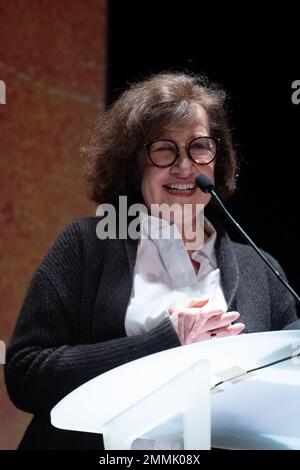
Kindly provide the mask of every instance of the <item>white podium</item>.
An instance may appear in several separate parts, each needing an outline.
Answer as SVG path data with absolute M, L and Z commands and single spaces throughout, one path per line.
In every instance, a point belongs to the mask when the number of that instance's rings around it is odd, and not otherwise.
M 51 421 L 54 426 L 63 429 L 91 432 L 103 434 L 105 449 L 131 449 L 136 438 L 176 441 L 182 439 L 184 449 L 207 449 L 211 446 L 230 449 L 300 449 L 300 330 L 283 330 L 274 332 L 258 333 L 210 340 L 168 350 L 142 358 L 111 370 L 89 381 L 72 392 L 57 404 L 51 412 Z

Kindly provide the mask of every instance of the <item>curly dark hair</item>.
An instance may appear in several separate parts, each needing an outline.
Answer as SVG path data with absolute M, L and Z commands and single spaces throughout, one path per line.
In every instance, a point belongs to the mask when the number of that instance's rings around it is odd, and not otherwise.
M 139 187 L 139 180 L 137 160 L 137 155 L 143 144 L 150 140 L 158 129 L 167 124 L 181 124 L 192 119 L 196 104 L 200 104 L 207 111 L 210 133 L 211 137 L 221 139 L 215 166 L 215 182 L 216 188 L 222 198 L 227 199 L 234 191 L 236 183 L 237 160 L 232 140 L 232 134 L 225 105 L 226 99 L 226 93 L 221 87 L 209 81 L 206 76 L 179 72 L 163 72 L 149 77 L 144 80 L 132 85 L 126 90 L 105 110 L 100 113 L 93 131 L 87 144 L 81 148 L 84 159 L 86 190 L 89 198 L 99 204 L 115 202 L 119 195 L 126 194 L 132 202 L 143 202 Z

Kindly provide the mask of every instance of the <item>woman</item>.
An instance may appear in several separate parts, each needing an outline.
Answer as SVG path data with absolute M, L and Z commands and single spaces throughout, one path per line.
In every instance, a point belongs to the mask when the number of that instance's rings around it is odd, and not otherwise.
M 295 305 L 290 295 L 250 247 L 232 242 L 221 223 L 209 195 L 195 187 L 195 175 L 204 174 L 214 181 L 219 194 L 226 200 L 235 189 L 236 157 L 224 104 L 225 92 L 202 77 L 178 73 L 163 73 L 151 77 L 131 87 L 106 111 L 101 114 L 90 143 L 83 149 L 86 161 L 87 190 L 90 197 L 99 204 L 110 203 L 118 209 L 119 195 L 126 195 L 129 203 L 143 203 L 149 210 L 148 214 L 140 213 L 140 237 L 104 238 L 99 231 L 99 216 L 76 221 L 63 231 L 33 277 L 7 353 L 6 381 L 10 397 L 16 406 L 35 415 L 21 443 L 21 448 L 99 448 L 98 436 L 57 430 L 50 425 L 49 414 L 52 407 L 67 394 L 88 380 L 110 369 L 143 356 L 193 342 L 248 332 L 280 329 L 296 319 Z M 187 205 L 195 209 L 185 224 L 180 224 L 177 213 L 164 217 L 151 209 L 162 204 L 184 209 Z M 192 229 L 201 215 L 198 204 L 205 206 L 203 241 L 197 245 L 199 232 L 196 231 L 196 243 L 191 247 L 182 227 Z M 174 227 L 173 235 L 166 239 L 155 236 L 156 231 L 168 227 Z

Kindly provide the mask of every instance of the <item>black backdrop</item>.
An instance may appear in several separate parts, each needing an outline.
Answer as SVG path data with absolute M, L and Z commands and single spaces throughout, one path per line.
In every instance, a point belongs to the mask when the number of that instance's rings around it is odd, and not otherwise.
M 244 5 L 232 11 L 199 1 L 125 1 L 110 0 L 109 5 L 107 98 L 108 103 L 117 96 L 127 83 L 151 73 L 172 68 L 206 73 L 211 79 L 223 85 L 230 95 L 231 118 L 237 149 L 243 163 L 236 195 L 227 205 L 245 230 L 252 236 L 258 245 L 275 256 L 281 263 L 296 291 L 300 292 L 300 272 L 298 268 L 299 253 L 298 208 L 298 178 L 300 105 L 292 104 L 292 82 L 300 78 L 297 24 L 299 15 L 295 10 L 274 10 L 273 6 L 264 12 Z

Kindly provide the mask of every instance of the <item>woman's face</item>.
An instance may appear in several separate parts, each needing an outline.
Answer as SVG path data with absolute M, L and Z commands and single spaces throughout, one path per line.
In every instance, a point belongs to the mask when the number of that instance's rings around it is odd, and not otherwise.
M 156 167 L 148 158 L 146 149 L 141 150 L 138 157 L 138 161 L 141 178 L 141 189 L 144 201 L 149 210 L 152 204 L 166 204 L 170 206 L 175 203 L 184 204 L 202 204 L 206 206 L 210 200 L 211 196 L 201 191 L 195 184 L 195 177 L 200 174 L 206 175 L 210 180 L 214 181 L 214 161 L 205 165 L 199 165 L 188 158 L 185 148 L 193 138 L 204 136 L 209 136 L 209 130 L 207 112 L 200 106 L 195 107 L 195 118 L 190 122 L 177 127 L 169 126 L 162 128 L 160 133 L 155 140 L 166 139 L 173 140 L 180 148 L 180 154 L 178 158 L 172 166 L 164 168 Z

